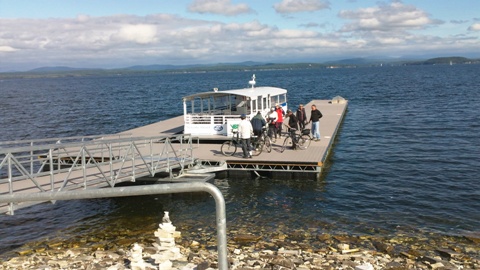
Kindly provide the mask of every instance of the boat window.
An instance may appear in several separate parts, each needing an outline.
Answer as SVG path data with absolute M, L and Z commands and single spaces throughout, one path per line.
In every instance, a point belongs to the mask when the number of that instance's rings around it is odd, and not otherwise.
M 278 103 L 281 104 L 285 103 L 286 101 L 286 96 L 287 95 L 283 94 L 278 96 L 279 98 L 279 99 Z
M 218 96 L 220 97 L 215 97 L 214 100 L 215 108 L 219 110 L 222 110 L 229 109 L 229 100 L 228 96 Z
M 256 112 L 257 110 L 257 100 L 252 100 L 252 106 L 251 110 L 252 112 Z
M 277 104 L 278 102 L 278 96 L 271 96 L 271 105 L 273 106 Z
M 244 100 L 242 101 L 236 105 L 237 109 L 239 107 L 243 107 L 245 105 L 246 101 Z

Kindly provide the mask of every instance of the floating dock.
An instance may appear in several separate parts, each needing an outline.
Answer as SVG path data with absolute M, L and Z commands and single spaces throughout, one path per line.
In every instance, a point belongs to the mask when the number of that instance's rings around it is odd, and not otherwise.
M 183 133 L 183 116 L 176 117 L 116 134 L 85 137 L 60 138 L 26 141 L 0 142 L 0 202 L 0 212 L 13 214 L 15 210 L 31 205 L 26 200 L 22 201 L 12 199 L 36 193 L 47 193 L 52 196 L 61 191 L 78 191 L 114 187 L 119 184 L 139 181 L 162 182 L 180 182 L 207 181 L 220 174 L 230 177 L 241 176 L 245 177 L 266 176 L 277 179 L 319 179 L 336 135 L 346 113 L 348 102 L 342 98 L 335 98 L 331 100 L 314 100 L 305 105 L 308 118 L 310 114 L 310 106 L 315 104 L 323 115 L 320 121 L 321 141 L 312 141 L 306 150 L 288 149 L 281 153 L 284 138 L 279 138 L 273 143 L 271 152 L 264 151 L 251 159 L 244 159 L 241 148 L 232 156 L 226 156 L 221 153 L 221 144 L 232 138 L 224 135 L 211 135 L 195 136 Z
M 320 121 L 320 127 L 321 141 L 312 141 L 308 148 L 304 150 L 295 150 L 287 149 L 281 154 L 280 150 L 284 140 L 282 136 L 274 142 L 270 153 L 263 151 L 259 156 L 255 156 L 251 159 L 243 159 L 240 146 L 234 156 L 226 156 L 221 153 L 221 142 L 232 139 L 227 136 L 218 135 L 198 136 L 198 140 L 194 147 L 194 157 L 197 161 L 197 167 L 191 171 L 227 172 L 229 176 L 254 174 L 258 176 L 262 175 L 286 178 L 314 179 L 319 178 L 326 160 L 331 149 L 335 137 L 346 113 L 348 101 L 342 98 L 335 98 L 331 100 L 313 100 L 304 105 L 309 120 L 311 105 L 316 105 L 323 115 Z M 133 137 L 166 135 L 179 134 L 183 133 L 183 115 L 126 131 L 118 134 L 132 134 Z M 295 112 L 297 108 L 290 108 Z

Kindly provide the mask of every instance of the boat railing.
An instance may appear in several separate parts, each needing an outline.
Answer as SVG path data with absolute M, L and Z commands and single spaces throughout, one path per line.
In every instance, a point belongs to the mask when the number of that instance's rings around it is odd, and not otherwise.
M 185 124 L 213 124 L 217 125 L 226 124 L 228 119 L 238 119 L 240 115 L 221 115 L 201 114 L 189 114 L 185 116 Z

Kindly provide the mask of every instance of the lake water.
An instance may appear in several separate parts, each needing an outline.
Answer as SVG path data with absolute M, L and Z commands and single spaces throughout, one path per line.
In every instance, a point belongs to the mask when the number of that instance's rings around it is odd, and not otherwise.
M 402 235 L 420 238 L 478 236 L 480 230 L 480 65 L 375 67 L 368 68 L 256 71 L 257 86 L 275 86 L 288 89 L 289 106 L 294 107 L 314 99 L 329 99 L 339 95 L 349 100 L 349 107 L 320 180 L 240 179 L 217 179 L 213 182 L 223 191 L 227 205 L 227 228 L 229 232 L 248 232 L 268 239 L 273 233 L 291 235 L 299 231 L 307 231 L 312 235 L 324 234 L 373 235 L 386 238 Z M 216 87 L 222 90 L 247 87 L 253 71 L 187 74 L 153 74 L 27 79 L 5 79 L 0 81 L 0 141 L 115 133 L 182 114 L 181 97 Z M 180 194 L 108 199 L 69 201 L 41 205 L 17 211 L 15 216 L 0 216 L 0 256 L 7 256 L 17 248 L 41 246 L 50 241 L 69 241 L 87 244 L 93 242 L 116 242 L 120 239 L 138 241 L 151 239 L 165 211 L 169 211 L 172 221 L 187 239 L 215 241 L 215 206 L 212 198 L 203 194 Z

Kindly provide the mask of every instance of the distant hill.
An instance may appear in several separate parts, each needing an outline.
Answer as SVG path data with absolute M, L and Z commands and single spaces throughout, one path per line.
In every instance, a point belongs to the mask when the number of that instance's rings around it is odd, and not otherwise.
M 267 65 L 265 63 L 249 61 L 237 63 L 227 63 L 207 64 L 185 65 L 140 65 L 123 68 L 126 70 L 141 70 L 146 71 L 175 70 L 196 69 L 200 68 L 215 69 L 219 67 L 247 67 Z
M 102 69 L 83 68 L 73 68 L 65 66 L 56 66 L 52 67 L 42 67 L 33 69 L 28 72 L 56 72 L 73 71 L 94 70 L 100 70 Z
M 410 63 L 408 64 L 413 65 L 428 65 L 447 64 L 465 64 L 474 62 L 479 60 L 475 60 L 463 57 L 437 57 L 439 58 L 434 58 L 428 59 L 424 61 L 418 61 Z
M 432 58 L 425 60 L 412 60 L 412 57 L 406 58 L 370 57 L 372 58 L 349 58 L 321 63 L 309 62 L 285 63 L 260 62 L 248 61 L 233 63 L 200 64 L 188 65 L 139 65 L 122 68 L 112 69 L 75 68 L 64 66 L 42 67 L 23 72 L 0 72 L 0 78 L 24 78 L 47 77 L 67 77 L 90 76 L 117 76 L 120 74 L 146 72 L 171 72 L 175 73 L 180 72 L 213 72 L 236 71 L 277 70 L 311 69 L 322 68 L 330 68 L 333 66 L 340 68 L 379 66 L 425 65 L 450 64 L 480 64 L 480 59 L 471 59 L 464 57 L 454 56 L 456 57 L 442 57 Z
M 378 62 L 378 60 L 374 60 L 365 58 L 350 58 L 348 59 L 344 59 L 333 61 L 326 62 L 325 64 L 336 65 L 363 65 L 370 64 L 376 62 Z
M 197 67 L 202 65 L 137 65 L 129 67 L 121 69 L 123 70 L 142 71 L 153 71 L 166 70 L 170 70 L 187 69 Z

